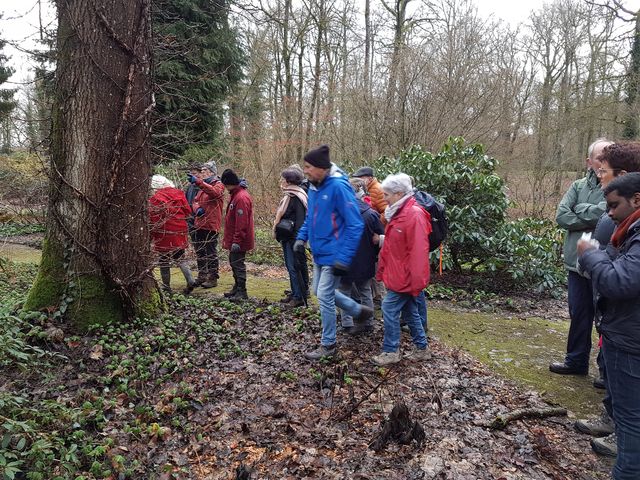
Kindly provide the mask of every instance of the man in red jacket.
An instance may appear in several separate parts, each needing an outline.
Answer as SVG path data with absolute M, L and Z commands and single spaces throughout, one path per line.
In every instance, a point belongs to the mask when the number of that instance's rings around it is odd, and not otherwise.
M 191 184 L 195 184 L 199 189 L 192 204 L 192 208 L 195 215 L 193 237 L 192 237 L 197 258 L 198 274 L 195 284 L 204 288 L 211 288 L 216 287 L 219 276 L 219 263 L 217 250 L 218 236 L 222 221 L 222 213 L 224 198 L 224 187 L 217 177 L 217 168 L 215 162 L 209 161 L 202 166 L 201 178 L 188 173 L 188 179 Z
M 430 356 L 423 324 L 418 309 L 417 298 L 428 284 L 430 276 L 429 263 L 429 241 L 428 236 L 431 231 L 431 216 L 414 199 L 411 179 L 407 174 L 389 175 L 382 183 L 383 194 L 388 206 L 384 213 L 387 223 L 380 253 L 377 278 L 383 281 L 387 292 L 382 304 L 384 326 L 383 349 L 382 354 L 372 357 L 372 362 L 381 366 L 397 363 L 401 360 L 400 348 L 400 313 L 405 317 L 416 349 L 406 357 L 416 361 L 428 360 Z
M 224 293 L 225 297 L 233 299 L 247 299 L 246 282 L 246 269 L 245 260 L 246 252 L 254 249 L 254 230 L 252 200 L 244 184 L 242 186 L 238 176 L 232 169 L 226 169 L 221 176 L 221 182 L 230 194 L 230 198 L 226 210 L 223 243 L 223 248 L 229 250 L 229 262 L 231 266 L 234 279 L 234 285 L 230 292 Z

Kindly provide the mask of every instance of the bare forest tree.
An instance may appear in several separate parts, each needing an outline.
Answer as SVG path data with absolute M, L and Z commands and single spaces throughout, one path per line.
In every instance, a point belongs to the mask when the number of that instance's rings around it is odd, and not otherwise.
M 56 74 L 52 129 L 49 201 L 46 234 L 40 270 L 24 308 L 29 309 L 59 307 L 81 328 L 91 324 L 117 320 L 143 313 L 155 314 L 162 306 L 150 266 L 150 252 L 146 210 L 150 171 L 149 148 L 150 112 L 153 107 L 150 72 L 151 59 L 150 0 L 134 0 L 126 2 L 107 0 L 88 2 L 81 0 L 57 1 L 59 18 L 57 40 L 58 61 Z

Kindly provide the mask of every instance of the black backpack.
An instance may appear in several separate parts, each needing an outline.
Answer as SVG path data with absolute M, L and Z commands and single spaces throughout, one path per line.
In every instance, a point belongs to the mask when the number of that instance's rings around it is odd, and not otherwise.
M 429 241 L 430 251 L 434 251 L 439 248 L 443 241 L 446 239 L 448 231 L 448 221 L 446 215 L 445 208 L 443 204 L 435 200 L 433 196 L 423 191 L 415 190 L 414 193 L 414 197 L 417 203 L 427 211 L 428 211 L 431 217 L 432 232 L 429 235 Z

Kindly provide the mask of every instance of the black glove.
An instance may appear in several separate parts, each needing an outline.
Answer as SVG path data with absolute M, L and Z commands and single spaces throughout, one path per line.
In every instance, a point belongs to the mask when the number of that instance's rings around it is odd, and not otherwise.
M 304 252 L 305 248 L 305 242 L 301 240 L 296 240 L 293 245 L 293 251 L 299 253 L 300 253 Z
M 191 184 L 195 184 L 197 180 L 197 177 L 191 174 L 187 174 L 187 178 L 188 180 Z
M 235 243 L 233 243 L 230 250 L 232 253 L 236 253 L 240 252 L 241 248 L 239 244 Z
M 339 262 L 335 262 L 333 266 L 333 272 L 334 276 L 346 276 L 349 272 L 349 266 L 343 264 Z
M 200 207 L 196 210 L 195 215 L 196 217 L 200 217 L 204 215 L 205 213 L 205 212 L 204 208 Z

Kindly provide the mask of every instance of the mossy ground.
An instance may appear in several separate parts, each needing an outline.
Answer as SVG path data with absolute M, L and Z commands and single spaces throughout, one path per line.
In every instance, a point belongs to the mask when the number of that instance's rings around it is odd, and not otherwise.
M 595 363 L 596 348 L 592 349 L 591 376 L 564 376 L 551 373 L 548 369 L 549 363 L 564 359 L 569 322 L 563 321 L 554 321 L 535 318 L 508 318 L 476 313 L 464 313 L 430 309 L 429 314 L 430 335 L 451 346 L 457 346 L 467 351 L 498 373 L 541 393 L 550 401 L 567 408 L 577 416 L 599 414 L 603 391 L 592 387 L 593 375 L 597 374 Z M 593 337 L 593 346 L 597 345 L 597 337 Z
M 591 386 L 593 375 L 597 373 L 595 362 L 596 347 L 593 351 L 592 374 L 587 377 L 561 376 L 550 373 L 548 369 L 549 362 L 563 360 L 569 323 L 565 321 L 554 321 L 535 318 L 509 318 L 477 313 L 454 312 L 430 308 L 429 313 L 430 335 L 451 346 L 457 346 L 467 351 L 498 373 L 522 384 L 526 387 L 543 393 L 548 400 L 566 407 L 577 416 L 598 413 L 603 393 Z M 259 300 L 278 301 L 289 286 L 287 279 L 249 275 L 247 289 L 250 296 Z M 39 260 L 40 251 L 24 246 L 5 244 L 1 254 L 17 261 L 34 262 Z M 196 296 L 209 295 L 220 296 L 234 285 L 231 273 L 223 271 L 217 287 L 212 289 L 198 288 L 192 293 Z M 172 269 L 172 288 L 177 292 L 185 288 L 185 281 L 179 269 Z M 594 334 L 594 345 L 598 342 Z

